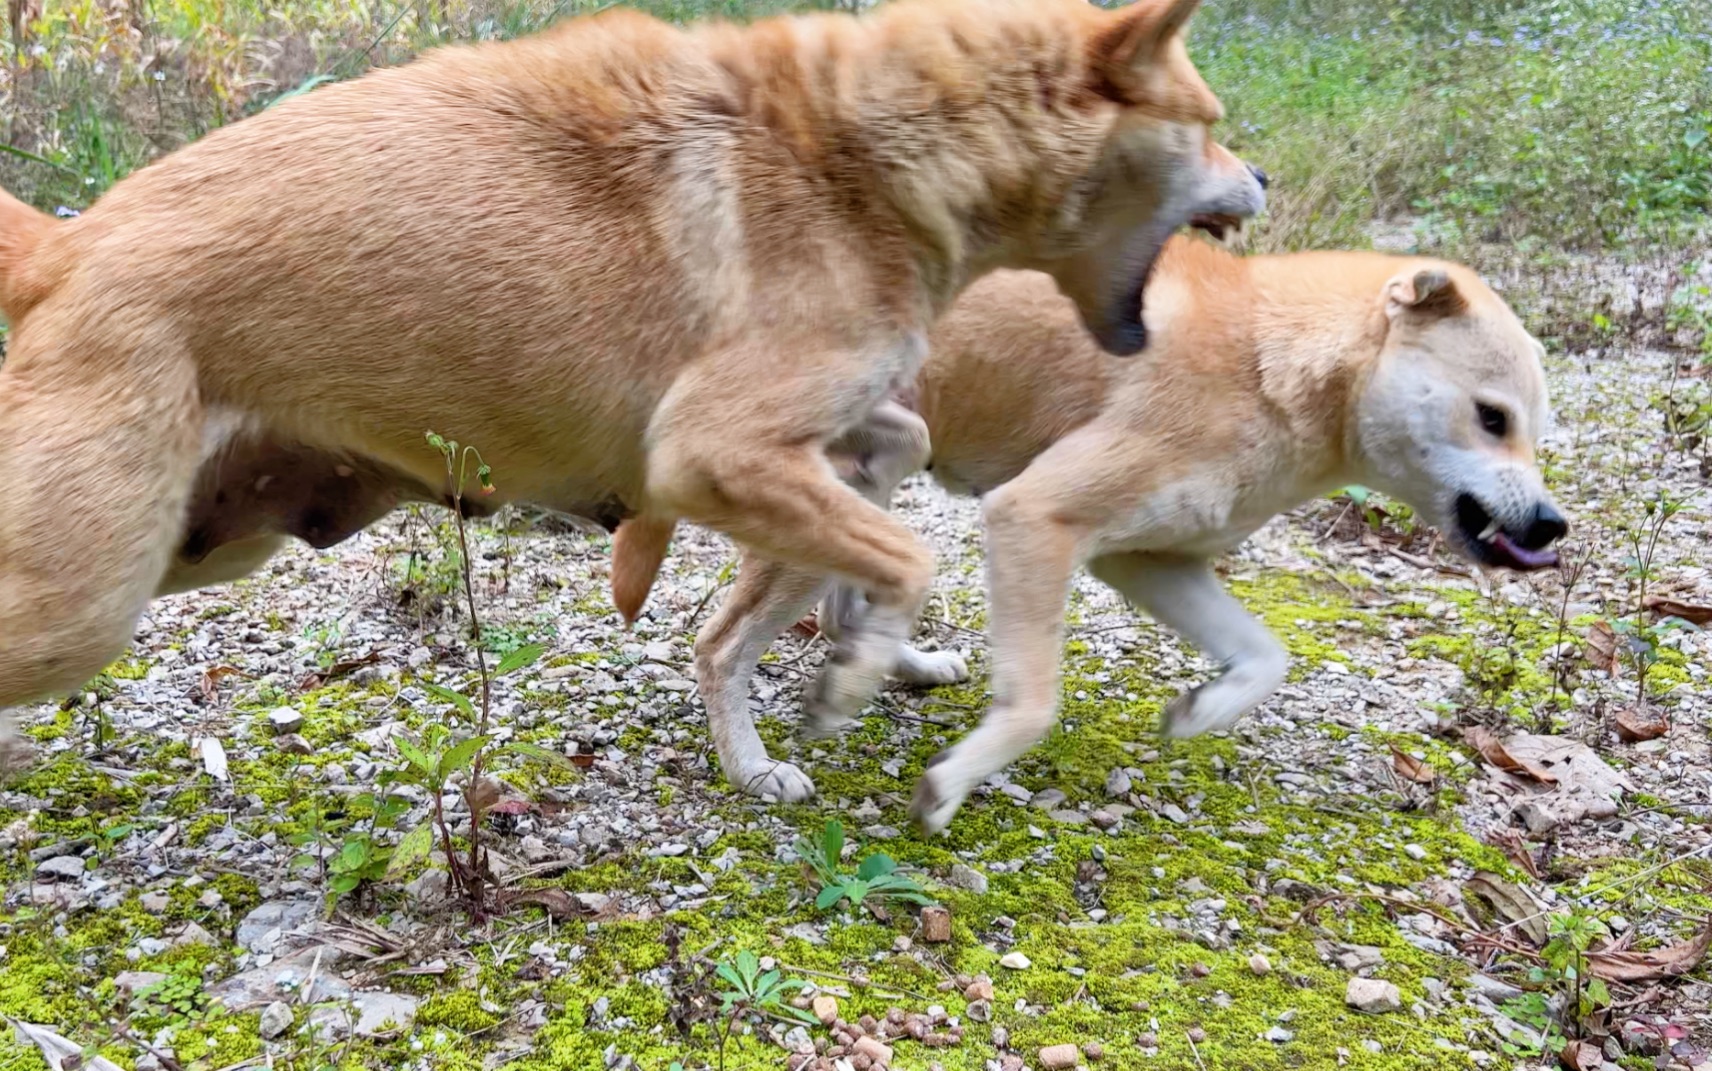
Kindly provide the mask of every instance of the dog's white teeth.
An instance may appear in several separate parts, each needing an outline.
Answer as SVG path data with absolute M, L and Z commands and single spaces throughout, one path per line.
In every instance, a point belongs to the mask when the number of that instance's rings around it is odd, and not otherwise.
M 1496 537 L 1500 529 L 1500 525 L 1497 520 L 1493 520 L 1478 536 L 1479 540 L 1485 542 L 1492 542 Z

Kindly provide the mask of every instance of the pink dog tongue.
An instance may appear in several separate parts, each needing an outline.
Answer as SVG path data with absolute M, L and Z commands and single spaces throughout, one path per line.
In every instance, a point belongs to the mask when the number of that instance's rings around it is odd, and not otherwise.
M 1516 568 L 1524 570 L 1535 570 L 1549 567 L 1557 564 L 1559 559 L 1556 551 L 1552 549 L 1528 550 L 1517 545 L 1501 530 L 1494 537 L 1491 544 L 1507 557 Z

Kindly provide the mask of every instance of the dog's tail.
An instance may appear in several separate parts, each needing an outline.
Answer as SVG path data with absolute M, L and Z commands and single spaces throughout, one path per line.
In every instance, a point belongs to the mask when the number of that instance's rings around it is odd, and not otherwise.
M 643 514 L 623 521 L 612 535 L 611 585 L 613 602 L 628 625 L 634 623 L 646 601 L 669 548 L 676 524 L 676 519 Z
M 40 242 L 56 224 L 55 219 L 0 190 L 0 309 L 7 321 L 14 324 L 45 297 L 52 281 L 43 273 L 35 255 Z

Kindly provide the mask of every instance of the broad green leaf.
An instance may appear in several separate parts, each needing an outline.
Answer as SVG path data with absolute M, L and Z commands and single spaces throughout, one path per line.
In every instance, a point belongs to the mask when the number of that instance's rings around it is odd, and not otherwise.
M 755 981 L 759 973 L 759 962 L 757 957 L 752 951 L 744 950 L 738 953 L 736 961 L 737 969 L 742 979 L 746 991 L 753 992 L 755 987 Z
M 716 974 L 734 987 L 740 990 L 744 988 L 744 983 L 730 963 L 721 962 L 716 967 Z
M 823 832 L 823 855 L 828 865 L 835 868 L 841 859 L 844 842 L 844 833 L 841 822 L 836 819 L 828 819 Z
M 393 738 L 394 742 L 400 754 L 415 767 L 425 774 L 433 774 L 437 765 L 427 754 L 404 736 L 400 735 Z
M 539 660 L 545 654 L 545 646 L 539 643 L 530 643 L 516 649 L 502 659 L 494 671 L 494 676 L 504 676 L 526 667 Z
M 475 736 L 460 742 L 447 751 L 442 758 L 439 768 L 440 777 L 447 778 L 452 774 L 468 769 L 474 758 L 489 741 L 489 736 Z
M 844 892 L 854 906 L 860 906 L 870 889 L 869 883 L 861 879 L 852 879 L 843 885 Z
M 420 861 L 429 855 L 433 842 L 433 830 L 430 823 L 426 822 L 412 830 L 402 839 L 392 854 L 385 874 L 386 880 L 397 880 Z
M 861 879 L 871 881 L 877 878 L 891 874 L 896 868 L 896 863 L 890 856 L 884 853 L 877 853 L 864 859 L 858 870 L 857 875 Z
M 472 702 L 469 698 L 455 691 L 433 683 L 424 683 L 423 687 L 431 694 L 444 701 L 453 704 L 466 718 L 475 719 L 476 712 Z
M 837 903 L 844 897 L 846 891 L 845 886 L 838 884 L 830 884 L 823 888 L 816 898 L 816 906 L 821 910 L 827 910 Z

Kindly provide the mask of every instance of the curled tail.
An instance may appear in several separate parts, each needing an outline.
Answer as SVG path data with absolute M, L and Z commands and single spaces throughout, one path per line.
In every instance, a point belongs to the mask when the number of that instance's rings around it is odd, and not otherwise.
M 614 604 L 628 624 L 634 623 L 644 605 L 668 550 L 675 530 L 676 519 L 641 515 L 623 521 L 612 535 L 611 589 Z
M 14 325 L 43 298 L 51 287 L 51 281 L 43 271 L 35 255 L 40 242 L 57 223 L 52 217 L 29 206 L 0 189 L 0 312 Z

